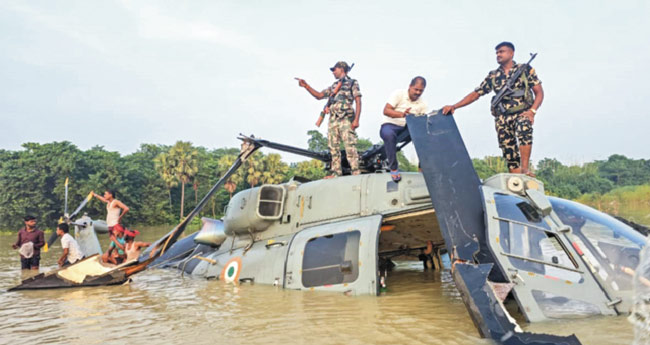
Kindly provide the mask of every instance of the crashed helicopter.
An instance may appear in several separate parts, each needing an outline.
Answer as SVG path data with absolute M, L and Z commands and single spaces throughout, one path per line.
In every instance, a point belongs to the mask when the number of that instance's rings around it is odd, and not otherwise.
M 149 267 L 171 267 L 191 275 L 237 283 L 246 281 L 281 286 L 288 289 L 330 291 L 356 295 L 378 295 L 384 283 L 390 260 L 394 258 L 420 258 L 436 267 L 441 266 L 440 253 L 449 253 L 454 281 L 480 334 L 503 344 L 580 344 L 575 336 L 560 336 L 522 332 L 504 304 L 513 303 L 528 322 L 628 313 L 632 302 L 632 276 L 646 238 L 627 225 L 607 215 L 572 201 L 546 196 L 542 182 L 520 174 L 499 174 L 483 181 L 478 178 L 453 118 L 438 113 L 425 116 L 407 115 L 408 130 L 401 134 L 402 146 L 413 140 L 423 173 L 404 173 L 400 183 L 393 182 L 388 174 L 382 173 L 383 147 L 377 145 L 359 156 L 365 174 L 328 180 L 310 181 L 295 177 L 287 183 L 261 186 L 238 192 L 228 204 L 223 220 L 204 218 L 201 230 L 179 240 L 189 221 L 198 214 L 211 196 L 255 150 L 265 147 L 298 154 L 328 162 L 329 154 L 310 151 L 242 135 L 242 151 L 234 164 L 182 222 L 134 261 L 97 275 L 82 275 L 76 286 L 106 278 L 115 283 Z

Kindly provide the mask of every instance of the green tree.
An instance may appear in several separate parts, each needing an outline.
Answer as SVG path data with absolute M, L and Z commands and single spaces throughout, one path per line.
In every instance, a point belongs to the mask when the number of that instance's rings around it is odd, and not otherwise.
M 596 164 L 597 164 L 600 176 L 613 182 L 617 186 L 641 185 L 643 184 L 650 183 L 650 160 L 647 161 L 642 159 L 638 160 L 630 159 L 625 156 L 616 154 L 611 156 L 605 161 L 597 161 Z
M 155 165 L 156 158 L 168 148 L 164 146 L 147 144 L 142 144 L 139 150 L 122 158 L 121 162 L 122 166 L 120 172 L 123 182 L 124 190 L 129 193 L 124 195 L 130 202 L 129 207 L 133 210 L 127 214 L 133 222 L 139 224 L 158 224 L 171 223 L 174 219 L 171 208 L 167 201 L 169 195 L 169 191 L 165 183 L 156 170 Z
M 246 181 L 250 187 L 255 187 L 260 181 L 262 177 L 263 169 L 263 154 L 257 150 L 253 155 L 249 156 L 245 163 L 247 167 L 246 173 Z
M 292 176 L 298 176 L 306 178 L 310 180 L 315 180 L 322 179 L 326 174 L 325 167 L 324 163 L 318 160 L 313 159 L 311 160 L 299 162 L 294 165 L 289 173 Z
M 283 182 L 287 179 L 287 174 L 289 170 L 288 165 L 281 160 L 281 156 L 275 153 L 271 153 L 264 157 L 263 162 L 264 170 L 260 179 L 262 183 L 267 184 L 277 184 Z
M 180 182 L 181 189 L 180 219 L 184 218 L 185 186 L 185 185 L 191 181 L 198 171 L 198 150 L 192 146 L 190 142 L 177 141 L 175 145 L 169 150 L 170 159 L 174 167 L 174 172 Z
M 410 172 L 414 172 L 418 171 L 418 166 L 407 159 L 403 152 L 398 150 L 397 155 L 397 159 L 399 167 L 400 170 Z
M 169 205 L 171 209 L 172 205 L 172 201 L 171 190 L 178 185 L 179 182 L 178 177 L 175 172 L 175 168 L 174 163 L 171 157 L 169 152 L 162 152 L 154 159 L 156 171 L 158 172 L 164 183 L 168 193 Z
M 373 146 L 372 142 L 369 139 L 365 138 L 358 138 L 356 147 L 359 153 L 360 154 L 367 150 Z M 344 147 L 342 144 L 341 149 L 344 149 Z
M 508 172 L 507 164 L 503 158 L 499 156 L 487 156 L 482 159 L 472 159 L 473 165 L 478 175 L 482 179 L 486 179 L 496 174 Z
M 231 199 L 234 192 L 235 192 L 238 186 L 242 184 L 243 180 L 243 173 L 241 168 L 233 173 L 224 184 L 224 189 L 229 192 L 229 196 Z M 226 154 L 221 157 L 218 162 L 219 171 L 219 175 L 224 175 L 227 171 L 234 163 L 238 156 L 231 154 Z
M 327 137 L 323 136 L 319 131 L 315 130 L 309 130 L 306 134 L 310 137 L 308 140 L 308 150 L 319 152 L 324 151 L 329 151 Z

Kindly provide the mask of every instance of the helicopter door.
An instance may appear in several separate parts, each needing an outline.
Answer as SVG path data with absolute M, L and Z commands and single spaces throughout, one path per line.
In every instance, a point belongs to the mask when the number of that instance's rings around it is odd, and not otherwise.
M 287 258 L 286 273 L 284 283 L 286 289 L 315 290 L 344 292 L 354 295 L 360 295 L 367 294 L 376 295 L 378 291 L 377 266 L 377 258 L 378 238 L 382 216 L 377 215 L 351 220 L 320 225 L 302 230 L 295 235 L 292 241 Z
M 488 244 L 499 265 L 507 274 L 510 281 L 514 284 L 513 291 L 522 311 L 530 322 L 548 319 L 576 318 L 603 314 L 608 315 L 617 315 L 612 302 L 590 272 L 590 267 L 586 266 L 565 235 L 566 229 L 557 224 L 548 216 L 543 216 L 523 197 L 498 192 L 488 187 L 483 187 L 485 198 L 485 204 Z

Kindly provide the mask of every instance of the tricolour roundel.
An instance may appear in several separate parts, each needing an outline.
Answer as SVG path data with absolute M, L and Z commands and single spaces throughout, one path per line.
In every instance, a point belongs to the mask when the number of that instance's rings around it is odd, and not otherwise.
M 220 280 L 222 280 L 231 283 L 238 283 L 242 265 L 241 258 L 239 257 L 234 257 L 228 261 L 222 270 L 220 276 Z

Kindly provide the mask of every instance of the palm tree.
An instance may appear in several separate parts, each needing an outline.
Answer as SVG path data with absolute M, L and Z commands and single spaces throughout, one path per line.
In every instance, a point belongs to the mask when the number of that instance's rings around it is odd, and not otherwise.
M 156 156 L 154 160 L 156 170 L 162 178 L 168 191 L 169 200 L 170 208 L 172 208 L 171 189 L 178 185 L 178 179 L 174 171 L 175 167 L 169 154 L 164 152 Z
M 322 161 L 314 159 L 308 161 L 304 161 L 297 163 L 294 169 L 295 175 L 314 180 L 322 179 L 326 174 L 325 167 Z
M 224 187 L 229 193 L 231 199 L 232 196 L 237 187 L 237 185 L 243 181 L 241 170 L 237 170 L 236 172 L 232 174 L 228 180 L 224 183 Z M 226 154 L 221 157 L 218 162 L 219 171 L 219 175 L 223 175 L 234 163 L 237 158 L 235 155 Z
M 262 178 L 263 162 L 264 157 L 262 153 L 256 152 L 251 156 L 247 159 L 248 165 L 246 180 L 251 187 L 255 187 L 259 183 L 261 178 Z
M 174 164 L 174 172 L 176 176 L 181 183 L 181 201 L 180 218 L 183 219 L 184 215 L 184 210 L 185 184 L 189 183 L 198 171 L 198 150 L 195 149 L 190 142 L 178 141 L 170 150 L 169 154 Z
M 262 173 L 261 180 L 262 183 L 271 184 L 277 184 L 283 182 L 289 169 L 288 165 L 281 160 L 281 156 L 278 154 L 269 154 L 263 159 L 264 167 L 264 172 Z

